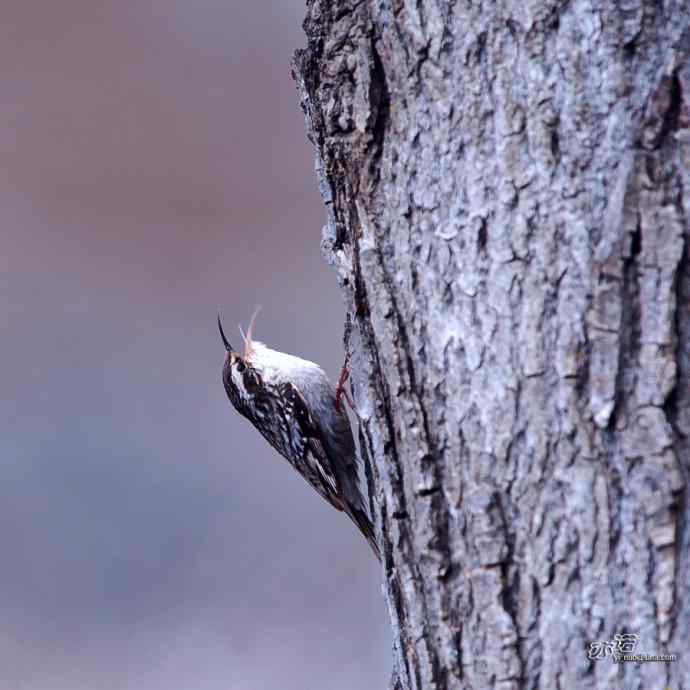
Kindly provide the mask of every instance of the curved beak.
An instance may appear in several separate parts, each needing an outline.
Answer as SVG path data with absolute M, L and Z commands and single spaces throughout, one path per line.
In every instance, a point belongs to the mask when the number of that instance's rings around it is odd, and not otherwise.
M 224 345 L 227 352 L 233 352 L 232 347 L 228 341 L 224 333 L 222 326 L 220 317 L 220 313 L 218 313 L 218 325 L 221 337 Z

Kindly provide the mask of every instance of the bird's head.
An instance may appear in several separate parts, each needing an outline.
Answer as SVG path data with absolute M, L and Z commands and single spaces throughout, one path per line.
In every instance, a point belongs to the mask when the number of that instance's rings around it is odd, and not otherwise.
M 224 386 L 228 396 L 235 407 L 239 409 L 256 394 L 257 387 L 261 385 L 261 377 L 252 364 L 252 356 L 254 352 L 252 337 L 253 326 L 258 311 L 257 309 L 252 318 L 246 335 L 241 331 L 245 345 L 243 354 L 233 349 L 224 332 L 219 313 L 218 318 L 218 325 L 222 341 L 226 351 L 222 376 Z

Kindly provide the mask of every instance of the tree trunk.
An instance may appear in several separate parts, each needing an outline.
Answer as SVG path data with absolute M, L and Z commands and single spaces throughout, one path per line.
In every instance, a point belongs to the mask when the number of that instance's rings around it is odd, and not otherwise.
M 317 157 L 317 170 L 329 218 L 322 243 L 346 296 L 354 394 L 364 453 L 370 457 L 370 490 L 384 554 L 385 585 L 395 641 L 395 682 L 404 690 L 457 688 L 634 689 L 690 688 L 690 616 L 688 503 L 686 485 L 690 459 L 690 268 L 687 260 L 690 202 L 690 13 L 687 3 L 637 0 L 566 1 L 308 0 L 307 49 L 296 54 L 295 72 Z M 624 663 L 588 658 L 591 641 L 611 641 L 617 633 L 637 634 L 635 653 L 678 654 L 676 662 Z

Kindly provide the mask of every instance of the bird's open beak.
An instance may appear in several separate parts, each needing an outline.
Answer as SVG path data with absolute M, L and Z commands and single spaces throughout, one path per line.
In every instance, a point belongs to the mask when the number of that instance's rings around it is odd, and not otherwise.
M 227 352 L 232 352 L 233 350 L 225 335 L 223 330 L 219 312 L 218 315 L 218 325 L 221 337 Z

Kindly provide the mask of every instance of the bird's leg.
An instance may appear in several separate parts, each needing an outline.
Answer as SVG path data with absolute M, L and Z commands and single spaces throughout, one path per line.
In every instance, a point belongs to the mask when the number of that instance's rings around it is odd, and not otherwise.
M 335 405 L 336 411 L 340 413 L 340 405 L 341 397 L 344 397 L 351 409 L 357 414 L 352 400 L 346 388 L 346 383 L 348 379 L 350 371 L 349 370 L 350 355 L 349 351 L 346 355 L 336 388 Z

